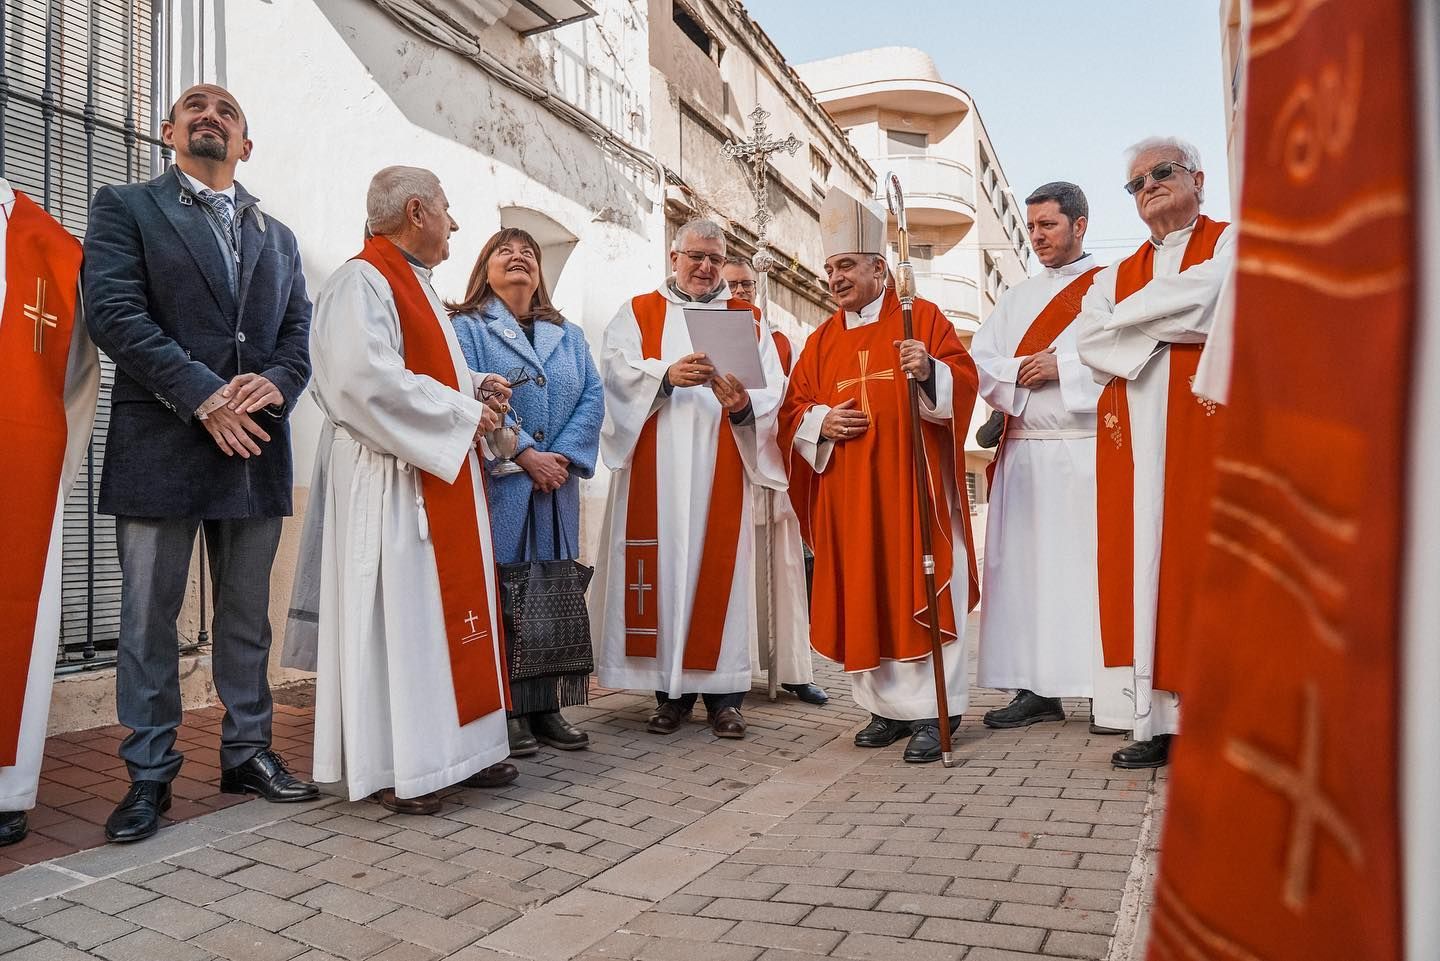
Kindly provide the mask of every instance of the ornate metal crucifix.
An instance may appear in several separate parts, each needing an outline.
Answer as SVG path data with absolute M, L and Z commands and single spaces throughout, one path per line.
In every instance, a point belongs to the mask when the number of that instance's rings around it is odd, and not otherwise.
M 793 156 L 802 144 L 793 134 L 782 140 L 773 139 L 769 134 L 766 121 L 771 114 L 758 104 L 749 115 L 752 125 L 753 134 L 749 140 L 727 141 L 722 148 L 724 154 L 745 164 L 747 168 L 747 179 L 756 203 L 755 224 L 757 236 L 756 250 L 752 263 L 760 278 L 758 290 L 764 291 L 767 272 L 776 264 L 768 244 L 768 226 L 772 219 L 768 198 L 769 156 L 782 151 Z

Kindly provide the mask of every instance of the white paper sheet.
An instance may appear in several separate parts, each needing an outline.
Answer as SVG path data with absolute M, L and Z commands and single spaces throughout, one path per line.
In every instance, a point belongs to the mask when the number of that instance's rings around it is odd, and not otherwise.
M 684 312 L 693 350 L 707 356 L 719 375 L 734 374 L 746 389 L 764 389 L 767 385 L 760 358 L 753 311 L 747 310 L 685 308 Z

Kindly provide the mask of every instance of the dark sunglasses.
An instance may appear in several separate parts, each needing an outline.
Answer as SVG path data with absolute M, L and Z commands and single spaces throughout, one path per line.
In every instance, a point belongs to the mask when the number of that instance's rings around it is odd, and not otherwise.
M 1168 179 L 1174 174 L 1174 168 L 1178 167 L 1193 173 L 1193 169 L 1182 163 L 1175 161 L 1167 161 L 1159 164 L 1152 168 L 1148 174 L 1143 174 L 1125 183 L 1124 188 L 1128 194 L 1133 196 L 1142 190 L 1146 185 L 1147 177 L 1158 183 Z

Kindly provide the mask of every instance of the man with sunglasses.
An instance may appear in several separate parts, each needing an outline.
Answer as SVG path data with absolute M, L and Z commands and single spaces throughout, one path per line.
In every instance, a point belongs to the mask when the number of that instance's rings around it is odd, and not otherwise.
M 698 696 L 703 696 L 711 729 L 718 737 L 741 738 L 747 729 L 739 708 L 751 684 L 750 638 L 755 632 L 753 485 L 784 486 L 773 431 L 784 378 L 774 344 L 768 337 L 758 342 L 767 388 L 747 391 L 733 375 L 716 369 L 705 355 L 693 350 L 684 313 L 688 309 L 753 309 L 747 302 L 734 298 L 723 277 L 726 238 L 716 222 L 701 219 L 683 225 L 677 233 L 669 255 L 671 274 L 658 289 L 626 301 L 605 331 L 599 357 L 606 411 L 600 450 L 612 473 L 591 604 L 592 629 L 600 684 L 610 688 L 653 690 L 658 704 L 647 730 L 664 735 L 674 734 L 690 715 Z
M 773 615 L 776 671 L 779 687 L 810 704 L 825 705 L 829 698 L 825 690 L 814 682 L 814 670 L 809 639 L 809 625 L 805 557 L 798 522 L 787 497 L 782 494 L 772 498 L 775 515 L 770 534 L 774 538 L 768 600 L 776 609 Z M 730 256 L 721 273 L 735 297 L 756 304 L 758 274 L 745 258 Z M 778 329 L 770 329 L 771 337 L 775 344 L 784 373 L 788 378 L 796 352 L 789 338 Z M 757 680 L 769 664 L 760 654 L 758 632 L 753 640 L 752 657 Z M 756 525 L 764 525 L 763 510 L 757 512 Z M 756 590 L 765 592 L 767 587 L 762 576 Z M 767 550 L 762 538 L 759 549 Z M 757 505 L 762 506 L 757 490 Z
M 1168 764 L 1171 737 L 1179 731 L 1179 706 L 1190 595 L 1198 579 L 1209 500 L 1208 481 L 1218 407 L 1192 392 L 1196 371 L 1233 264 L 1235 230 L 1201 214 L 1205 179 L 1197 149 L 1181 139 L 1152 137 L 1129 149 L 1127 190 L 1151 235 L 1137 252 L 1099 272 L 1086 295 L 1077 321 L 1079 356 L 1104 386 L 1097 407 L 1096 477 L 1100 629 L 1106 667 L 1134 667 L 1134 743 L 1115 752 L 1111 762 L 1120 769 L 1153 768 Z

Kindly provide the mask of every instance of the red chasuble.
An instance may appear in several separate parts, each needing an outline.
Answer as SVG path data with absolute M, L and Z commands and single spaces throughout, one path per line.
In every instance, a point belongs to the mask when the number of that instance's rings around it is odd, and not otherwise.
M 509 690 L 499 675 L 496 660 L 498 641 L 491 633 L 491 611 L 477 511 L 489 509 L 484 503 L 476 504 L 474 465 L 468 457 L 453 483 L 424 471 L 418 471 L 436 564 L 459 722 L 462 726 L 507 706 Z M 444 331 L 409 262 L 395 245 L 383 237 L 372 237 L 357 258 L 374 266 L 388 282 L 396 303 L 404 346 L 406 368 L 414 374 L 427 376 L 452 389 L 469 393 L 469 383 L 462 389 Z M 403 656 L 403 638 L 398 640 L 397 656 Z
M 744 467 L 728 416 L 721 416 L 715 466 L 707 512 L 706 533 L 682 661 L 684 670 L 715 671 L 720 656 L 740 536 L 746 481 Z M 659 616 L 658 593 L 660 587 L 658 494 L 657 411 L 643 426 L 632 456 L 626 520 L 625 583 L 645 585 L 646 589 L 626 591 L 626 657 L 657 657 Z M 631 306 L 640 329 L 643 356 L 648 359 L 660 358 L 668 301 L 658 291 L 633 298 Z M 744 309 L 750 305 L 733 299 L 726 305 L 731 309 Z
M 930 618 L 937 617 L 945 641 L 956 637 L 952 590 L 966 590 L 972 609 L 979 597 L 968 505 L 960 505 L 969 562 L 969 572 L 953 572 L 950 493 L 942 481 L 942 464 L 953 464 L 957 484 L 963 485 L 965 437 L 978 388 L 977 370 L 950 322 L 932 302 L 916 300 L 913 312 L 915 334 L 936 361 L 949 367 L 953 380 L 953 418 L 947 425 L 922 421 L 931 491 L 931 517 L 939 611 L 929 611 L 920 559 L 920 531 L 909 418 L 908 388 L 894 342 L 904 338 L 899 300 L 887 290 L 879 321 L 847 331 L 842 311 L 829 318 L 810 337 L 795 366 L 780 417 L 780 442 L 790 478 L 789 492 L 805 540 L 815 554 L 811 633 L 812 647 L 850 672 L 874 669 L 884 660 L 912 660 L 930 656 Z M 835 443 L 826 471 L 817 475 L 793 449 L 793 442 L 805 413 L 814 405 L 834 406 L 851 399 L 871 416 L 871 427 L 857 438 Z
M 1245 166 L 1237 262 L 1233 374 L 1223 438 L 1213 464 L 1216 483 L 1208 540 L 1190 546 L 1207 554 L 1195 608 L 1194 643 L 1204 648 L 1189 664 L 1183 735 L 1177 739 L 1150 937 L 1149 961 L 1401 961 L 1404 913 L 1434 913 L 1434 903 L 1402 903 L 1398 744 L 1402 735 L 1433 739 L 1433 732 L 1402 730 L 1398 689 L 1407 503 L 1436 493 L 1406 488 L 1416 382 L 1411 366 L 1422 332 L 1415 299 L 1418 279 L 1434 268 L 1416 235 L 1418 191 L 1427 172 L 1417 158 L 1413 20 L 1423 3 L 1406 0 L 1334 0 L 1252 20 L 1248 43 Z M 1435 591 L 1437 584 L 1410 583 L 1409 591 Z
M 1191 387 L 1203 348 L 1202 344 L 1170 345 L 1163 520 L 1160 554 L 1160 583 L 1156 614 L 1155 687 L 1171 691 L 1179 691 L 1184 635 L 1177 629 L 1188 609 L 1187 595 L 1199 574 L 1196 545 L 1208 520 L 1208 463 L 1215 444 L 1215 405 L 1195 396 Z M 1113 377 L 1098 401 L 1097 484 L 1098 579 L 1102 642 L 1106 667 L 1128 666 L 1133 663 L 1135 610 L 1134 509 L 1134 464 L 1126 380 Z M 1117 304 L 1141 289 L 1153 278 L 1154 246 L 1148 241 L 1117 267 L 1116 298 Z M 1227 224 L 1199 216 L 1182 258 L 1181 271 L 1210 259 Z
M 6 294 L 0 324 L 0 504 L 4 504 L 5 520 L 0 529 L 0 676 L 0 767 L 15 765 L 32 649 L 59 493 L 68 436 L 64 391 L 75 313 L 76 291 L 82 252 L 80 242 L 25 195 L 17 192 L 6 232 Z
M 1078 276 L 1057 293 L 1032 322 L 1021 339 L 1014 353 L 1017 358 L 1030 356 L 1046 349 L 1068 328 L 1078 314 L 1085 295 L 1093 284 L 1095 276 L 1103 268 L 1095 267 Z M 1005 447 L 1005 440 L 1012 417 L 1004 417 L 1000 439 L 993 459 L 987 467 L 987 481 L 992 482 Z

